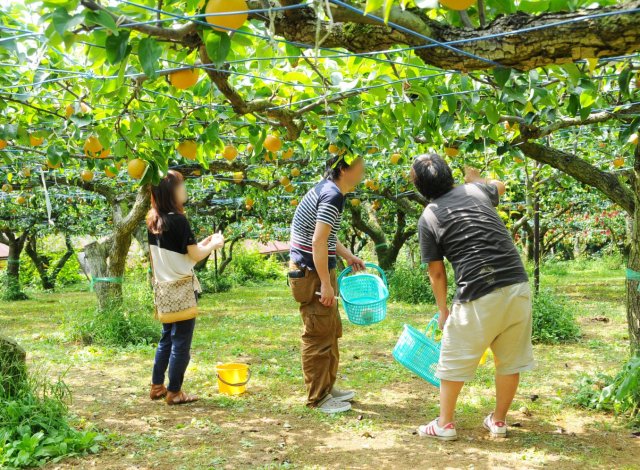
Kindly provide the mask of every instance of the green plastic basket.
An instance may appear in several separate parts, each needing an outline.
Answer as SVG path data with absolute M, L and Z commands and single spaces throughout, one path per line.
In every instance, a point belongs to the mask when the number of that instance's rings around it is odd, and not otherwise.
M 353 271 L 351 266 L 342 271 L 337 281 L 340 295 L 344 309 L 350 322 L 357 325 L 369 325 L 377 323 L 381 321 L 386 317 L 387 309 L 387 300 L 389 296 L 388 284 L 384 271 L 376 265 L 371 263 L 365 263 L 366 267 L 377 270 L 379 276 L 368 273 L 360 273 L 350 276 L 346 276 Z
M 440 387 L 440 379 L 435 376 L 436 371 L 440 356 L 440 342 L 435 339 L 436 332 L 438 331 L 438 314 L 436 314 L 428 324 L 425 333 L 423 333 L 415 328 L 407 324 L 404 325 L 404 329 L 392 353 L 393 357 L 402 365 L 422 378 L 437 387 Z

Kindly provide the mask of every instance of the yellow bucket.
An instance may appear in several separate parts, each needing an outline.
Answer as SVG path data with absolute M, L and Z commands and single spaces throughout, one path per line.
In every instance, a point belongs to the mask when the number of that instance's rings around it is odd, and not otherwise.
M 228 395 L 239 395 L 246 392 L 246 383 L 247 385 L 251 375 L 248 364 L 239 363 L 231 363 L 227 364 L 220 364 L 216 366 L 217 377 L 218 381 L 219 392 Z
M 485 364 L 486 363 L 490 353 L 490 349 L 487 349 L 483 354 L 480 360 L 479 365 L 481 366 Z

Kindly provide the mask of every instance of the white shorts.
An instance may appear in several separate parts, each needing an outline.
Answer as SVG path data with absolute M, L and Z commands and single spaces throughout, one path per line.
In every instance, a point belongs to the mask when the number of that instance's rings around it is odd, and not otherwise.
M 435 375 L 441 379 L 451 381 L 468 381 L 473 379 L 479 362 L 485 350 L 490 347 L 494 355 L 497 375 L 509 375 L 533 369 L 535 365 L 531 340 L 532 330 L 532 315 L 531 292 L 529 284 L 525 282 L 499 288 L 484 296 L 469 302 L 453 305 L 450 315 L 445 324 L 441 345 L 441 354 L 438 367 Z

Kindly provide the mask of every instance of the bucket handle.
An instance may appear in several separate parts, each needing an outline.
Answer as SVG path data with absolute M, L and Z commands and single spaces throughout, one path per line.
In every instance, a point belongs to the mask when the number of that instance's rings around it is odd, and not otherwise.
M 388 284 L 386 276 L 384 272 L 380 267 L 373 263 L 366 262 L 365 265 L 368 268 L 376 269 L 380 276 L 383 281 L 384 285 L 388 287 Z M 349 266 L 343 270 L 340 274 L 337 280 L 338 287 L 340 285 L 342 278 L 352 272 L 353 268 Z
M 439 327 L 438 324 L 438 319 L 439 315 L 437 312 L 429 322 L 425 330 L 425 336 L 435 341 L 435 334 Z
M 248 375 L 246 381 L 245 381 L 241 383 L 234 384 L 226 382 L 225 380 L 221 378 L 219 373 L 216 373 L 217 377 L 217 379 L 221 381 L 224 384 L 228 386 L 235 387 L 241 387 L 247 385 L 251 377 L 251 371 L 249 368 L 247 371 Z

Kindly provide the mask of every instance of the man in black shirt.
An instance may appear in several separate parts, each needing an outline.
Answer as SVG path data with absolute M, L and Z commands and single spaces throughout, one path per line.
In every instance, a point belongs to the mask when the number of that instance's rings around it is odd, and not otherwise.
M 436 374 L 441 379 L 440 398 L 440 417 L 419 428 L 420 435 L 448 440 L 457 439 L 453 418 L 457 399 L 464 382 L 473 379 L 477 365 L 484 351 L 490 347 L 494 354 L 496 366 L 496 409 L 484 420 L 484 427 L 495 437 L 506 437 L 506 415 L 517 389 L 520 373 L 534 367 L 531 341 L 532 321 L 531 294 L 527 275 L 519 254 L 503 222 L 495 209 L 505 191 L 505 185 L 499 181 L 482 179 L 477 170 L 467 168 L 464 185 L 455 186 L 450 168 L 442 158 L 434 154 L 417 157 L 412 168 L 412 178 L 417 189 L 429 202 L 418 222 L 418 232 L 423 263 L 427 264 L 429 276 L 439 311 L 440 327 L 443 331 L 440 359 Z M 447 304 L 447 276 L 443 261 L 445 257 L 452 263 L 457 287 L 451 312 Z

